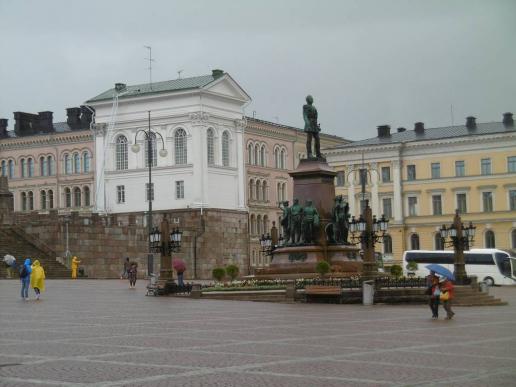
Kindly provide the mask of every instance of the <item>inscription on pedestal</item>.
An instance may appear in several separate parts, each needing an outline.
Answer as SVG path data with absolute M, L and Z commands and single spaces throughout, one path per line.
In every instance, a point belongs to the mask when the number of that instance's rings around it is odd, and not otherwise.
M 292 252 L 294 253 L 289 253 L 289 258 L 288 258 L 290 262 L 299 261 L 303 262 L 304 261 L 307 259 L 307 253 L 305 252 Z

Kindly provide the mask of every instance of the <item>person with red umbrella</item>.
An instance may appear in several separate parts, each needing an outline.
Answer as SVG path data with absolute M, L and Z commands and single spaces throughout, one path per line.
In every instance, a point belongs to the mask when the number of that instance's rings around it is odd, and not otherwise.
M 182 287 L 184 286 L 183 275 L 186 268 L 185 262 L 181 259 L 177 258 L 174 258 L 172 262 L 173 269 L 176 270 L 178 279 L 178 286 Z

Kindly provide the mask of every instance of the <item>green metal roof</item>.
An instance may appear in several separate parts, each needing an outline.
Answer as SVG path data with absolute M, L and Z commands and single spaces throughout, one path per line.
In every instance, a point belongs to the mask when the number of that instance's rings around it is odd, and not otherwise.
M 211 75 L 205 75 L 203 76 L 199 76 L 174 80 L 158 82 L 150 84 L 149 83 L 137 85 L 127 85 L 125 90 L 119 92 L 119 98 L 124 98 L 168 92 L 197 88 L 203 87 L 216 79 Z M 88 100 L 87 103 L 113 99 L 116 92 L 114 87 Z

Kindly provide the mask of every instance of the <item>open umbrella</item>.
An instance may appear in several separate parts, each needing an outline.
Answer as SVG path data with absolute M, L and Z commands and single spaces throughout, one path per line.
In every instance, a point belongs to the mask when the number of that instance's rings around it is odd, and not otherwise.
M 174 258 L 172 261 L 173 269 L 177 271 L 175 272 L 181 273 L 185 271 L 186 270 L 186 266 L 184 261 L 183 260 L 178 258 Z
M 434 272 L 451 280 L 455 280 L 454 275 L 451 271 L 444 267 L 440 265 L 436 264 L 431 264 L 424 266 L 429 270 Z
M 3 260 L 7 265 L 12 266 L 13 264 L 16 260 L 14 256 L 8 254 L 3 257 Z

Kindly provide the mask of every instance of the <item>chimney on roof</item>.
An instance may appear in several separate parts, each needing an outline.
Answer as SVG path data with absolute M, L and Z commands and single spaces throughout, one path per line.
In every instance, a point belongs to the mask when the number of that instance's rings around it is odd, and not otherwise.
M 424 134 L 425 129 L 424 127 L 424 123 L 422 122 L 416 122 L 414 125 L 414 130 L 416 133 L 417 134 Z
M 15 126 L 14 130 L 16 135 L 20 137 L 36 134 L 39 126 L 39 122 L 40 116 L 34 114 L 22 112 L 14 112 Z
M 87 107 L 83 105 L 80 107 L 81 111 L 81 115 L 80 120 L 81 124 L 81 128 L 85 129 L 89 129 L 92 121 L 92 111 Z
M 472 116 L 468 116 L 466 119 L 466 127 L 471 130 L 474 129 L 476 129 L 476 118 Z
M 221 77 L 224 73 L 224 71 L 220 69 L 214 69 L 213 68 L 212 73 L 213 78 L 217 79 L 217 78 Z
M 378 136 L 380 138 L 386 138 L 390 137 L 390 126 L 388 125 L 379 125 L 381 126 L 377 126 Z
M 71 107 L 73 108 L 68 108 L 66 109 L 67 113 L 67 123 L 73 131 L 74 130 L 80 129 L 81 125 L 80 119 L 81 109 L 82 108 L 76 107 Z
M 397 132 L 400 133 L 407 131 L 405 130 L 407 129 L 403 127 L 399 127 L 398 129 L 397 127 Z
M 126 84 L 122 83 L 115 83 L 115 89 L 117 93 L 120 93 L 126 90 L 127 87 Z
M 39 130 L 44 133 L 49 133 L 54 131 L 53 122 L 53 112 L 49 111 L 38 112 L 39 122 Z
M 513 113 L 507 112 L 503 114 L 503 123 L 505 127 L 513 127 L 514 125 Z
M 8 119 L 1 118 L 0 121 L 0 138 L 3 138 L 7 137 L 7 131 Z

